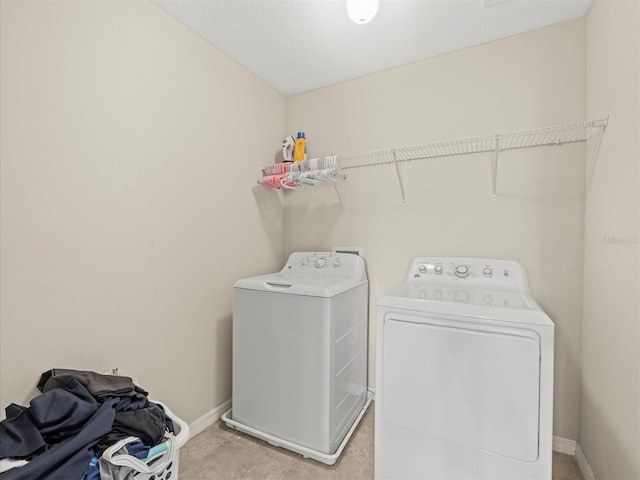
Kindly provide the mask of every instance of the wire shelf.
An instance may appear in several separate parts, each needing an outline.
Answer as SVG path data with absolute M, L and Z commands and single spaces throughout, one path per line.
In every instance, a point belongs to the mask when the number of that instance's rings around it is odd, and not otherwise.
M 520 131 L 427 144 L 403 147 L 364 153 L 358 153 L 328 157 L 302 162 L 324 162 L 332 160 L 333 175 L 318 175 L 317 165 L 308 165 L 311 170 L 293 178 L 288 177 L 291 164 L 277 164 L 268 166 L 258 183 L 276 188 L 294 188 L 321 183 L 332 183 L 342 206 L 342 201 L 335 183 L 344 181 L 346 177 L 341 171 L 383 165 L 394 165 L 403 201 L 405 204 L 405 192 L 399 165 L 403 163 L 431 159 L 439 159 L 463 155 L 484 154 L 492 154 L 492 184 L 493 198 L 496 198 L 497 173 L 499 154 L 512 150 L 541 147 L 551 147 L 584 143 L 596 133 L 602 135 L 608 124 L 608 117 L 603 119 L 587 122 L 567 124 L 530 130 Z M 312 176 L 307 175 L 316 172 Z
M 585 142 L 596 132 L 604 132 L 608 123 L 608 117 L 601 120 L 561 125 L 543 128 L 499 134 L 482 137 L 477 137 L 437 143 L 403 147 L 373 152 L 342 155 L 337 156 L 339 164 L 343 170 L 355 169 L 380 165 L 395 165 L 404 203 L 405 200 L 404 189 L 398 165 L 399 163 L 481 153 L 493 153 L 494 157 L 492 162 L 493 176 L 493 199 L 496 197 L 497 166 L 499 153 L 511 150 L 548 146 L 558 146 Z
M 578 143 L 585 142 L 594 130 L 605 129 L 608 119 L 595 121 L 570 124 L 516 132 L 498 134 L 482 137 L 475 137 L 445 142 L 403 147 L 373 152 L 339 155 L 338 159 L 343 170 L 386 164 L 477 153 L 483 153 L 544 146 L 556 146 L 571 143 Z

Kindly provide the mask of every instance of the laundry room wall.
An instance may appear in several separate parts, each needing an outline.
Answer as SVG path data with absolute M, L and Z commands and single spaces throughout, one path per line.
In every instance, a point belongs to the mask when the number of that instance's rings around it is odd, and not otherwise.
M 467 156 L 416 162 L 400 166 L 406 198 L 404 205 L 394 167 L 385 165 L 347 171 L 347 182 L 338 186 L 342 207 L 332 187 L 314 187 L 285 194 L 285 252 L 326 250 L 336 245 L 363 246 L 370 280 L 370 385 L 374 380 L 375 303 L 392 287 L 402 282 L 408 262 L 415 256 L 465 256 L 512 259 L 519 261 L 528 273 L 532 293 L 556 324 L 554 435 L 577 440 L 579 420 L 583 253 L 585 146 L 535 148 L 499 157 L 497 199 L 492 199 L 491 156 Z M 286 120 L 287 132 L 306 131 L 309 157 L 372 151 L 585 121 L 585 19 L 578 19 L 287 98 Z
M 599 0 L 594 3 L 587 19 L 587 116 L 610 115 L 609 125 L 600 145 L 597 160 L 588 166 L 586 180 L 584 313 L 582 359 L 583 365 L 579 445 L 596 479 L 640 479 L 640 217 L 640 60 L 640 3 L 636 1 L 611 2 Z
M 274 160 L 284 134 L 285 98 L 150 2 L 1 1 L 1 238 L 0 399 L 3 408 L 10 403 L 27 404 L 41 372 L 54 367 L 102 371 L 115 366 L 137 378 L 151 396 L 168 404 L 182 418 L 191 423 L 231 398 L 231 337 L 232 285 L 240 278 L 280 268 L 283 255 L 283 211 L 279 194 L 254 188 L 260 165 Z

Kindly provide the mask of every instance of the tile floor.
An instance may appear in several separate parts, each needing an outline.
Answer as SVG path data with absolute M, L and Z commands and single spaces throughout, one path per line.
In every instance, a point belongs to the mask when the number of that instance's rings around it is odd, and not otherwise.
M 374 407 L 372 403 L 362 421 L 343 453 L 334 466 L 328 466 L 283 449 L 272 446 L 263 441 L 228 428 L 221 420 L 189 440 L 180 450 L 179 469 L 179 480 L 206 480 L 210 479 L 233 480 L 238 479 L 253 480 L 321 480 L 325 479 L 346 480 L 373 479 L 374 419 Z M 553 480 L 584 480 L 573 456 L 554 452 Z

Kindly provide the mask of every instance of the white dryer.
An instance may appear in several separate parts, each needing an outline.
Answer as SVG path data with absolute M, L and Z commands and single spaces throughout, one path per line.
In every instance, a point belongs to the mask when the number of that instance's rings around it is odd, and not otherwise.
M 529 294 L 525 271 L 514 261 L 472 258 L 415 258 L 409 266 L 404 285 L 385 296 L 377 303 L 376 326 L 375 479 L 488 479 L 537 479 L 552 480 L 552 445 L 554 324 Z
M 327 464 L 334 464 L 370 403 L 367 382 L 368 282 L 363 258 L 357 254 L 336 252 L 299 252 L 292 253 L 281 272 L 240 280 L 234 285 L 233 328 L 232 408 L 222 419 L 231 427 Z

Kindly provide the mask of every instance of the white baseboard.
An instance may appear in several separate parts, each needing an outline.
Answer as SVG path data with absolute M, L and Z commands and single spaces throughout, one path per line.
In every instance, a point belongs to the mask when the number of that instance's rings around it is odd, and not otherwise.
M 222 404 L 201 416 L 189 425 L 190 433 L 190 438 L 193 437 L 218 421 L 225 412 L 231 408 L 231 398 Z
M 576 441 L 556 436 L 553 436 L 553 450 L 562 453 L 571 455 L 576 457 L 576 460 L 585 480 L 596 480 L 593 471 L 590 466 L 583 451 L 580 446 Z
M 553 450 L 561 453 L 568 454 L 574 456 L 576 455 L 576 449 L 577 443 L 576 441 L 557 436 L 553 436 Z
M 576 460 L 585 480 L 595 480 L 595 476 L 593 471 L 587 460 L 587 459 L 582 449 L 579 444 L 577 444 L 576 455 Z

